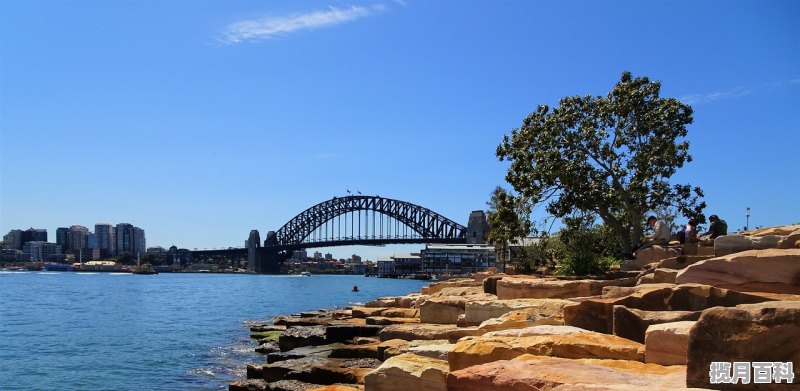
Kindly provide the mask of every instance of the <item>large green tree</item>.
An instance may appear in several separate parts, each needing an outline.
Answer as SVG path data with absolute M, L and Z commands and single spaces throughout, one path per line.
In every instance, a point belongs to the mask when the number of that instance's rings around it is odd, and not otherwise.
M 493 192 L 488 203 L 489 209 L 487 218 L 490 230 L 487 236 L 487 240 L 494 245 L 500 259 L 504 265 L 508 261 L 507 257 L 509 245 L 516 242 L 518 239 L 526 237 L 531 232 L 531 224 L 528 218 L 530 211 L 520 198 L 514 196 L 498 185 Z
M 687 185 L 671 185 L 669 179 L 684 164 L 691 161 L 686 127 L 693 122 L 691 107 L 675 99 L 659 97 L 661 84 L 646 77 L 632 77 L 631 73 L 625 71 L 612 91 L 605 96 L 575 96 L 563 98 L 555 109 L 543 104 L 524 119 L 522 126 L 504 137 L 496 152 L 499 159 L 511 162 L 506 179 L 521 196 L 534 204 L 546 204 L 546 210 L 555 217 L 563 218 L 577 211 L 589 212 L 597 215 L 619 236 L 623 252 L 630 253 L 642 237 L 645 213 L 675 206 L 684 216 L 704 221 L 701 189 Z

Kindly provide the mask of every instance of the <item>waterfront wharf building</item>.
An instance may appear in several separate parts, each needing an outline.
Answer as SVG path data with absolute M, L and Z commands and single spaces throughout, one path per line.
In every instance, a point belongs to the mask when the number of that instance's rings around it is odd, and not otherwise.
M 488 268 L 496 266 L 496 255 L 494 246 L 483 244 L 452 245 L 448 244 L 428 244 L 421 252 L 422 264 L 422 269 L 424 274 L 449 275 L 460 275 L 484 271 Z

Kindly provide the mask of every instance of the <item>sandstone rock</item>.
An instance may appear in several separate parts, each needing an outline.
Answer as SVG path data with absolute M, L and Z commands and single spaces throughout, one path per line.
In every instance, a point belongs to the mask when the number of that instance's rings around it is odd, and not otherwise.
M 465 305 L 465 322 L 469 325 L 479 325 L 483 322 L 494 318 L 498 318 L 511 311 L 526 309 L 532 309 L 525 313 L 528 315 L 535 315 L 540 318 L 551 318 L 555 324 L 561 322 L 563 325 L 563 307 L 571 302 L 566 300 L 558 299 L 519 299 L 479 301 L 468 301 Z
M 456 370 L 493 361 L 508 360 L 525 354 L 542 355 L 569 358 L 602 358 L 643 361 L 644 357 L 644 348 L 642 344 L 624 339 L 616 336 L 590 332 L 556 335 L 545 335 L 526 337 L 477 337 L 460 340 L 449 354 L 448 359 L 451 370 Z
M 646 332 L 651 325 L 684 321 L 696 321 L 700 316 L 702 311 L 648 311 L 633 309 L 620 305 L 613 306 L 613 334 L 625 338 L 642 343 L 645 343 Z
M 263 354 L 267 354 L 271 353 L 280 352 L 280 349 L 277 342 L 271 341 L 272 342 L 267 342 L 259 345 L 255 350 L 258 353 Z
M 349 341 L 353 340 L 356 337 L 368 337 L 377 336 L 382 327 L 377 325 L 337 325 L 326 326 L 325 331 L 325 335 L 326 343 L 331 343 Z
M 312 384 L 295 380 L 280 380 L 268 384 L 268 390 L 273 391 L 307 391 L 321 386 L 317 384 Z
M 378 325 L 383 326 L 397 324 L 413 324 L 420 323 L 420 319 L 418 318 L 387 317 L 379 316 L 372 316 L 366 318 L 366 325 Z
M 413 308 L 390 308 L 392 309 L 387 309 L 382 312 L 379 316 L 394 318 L 417 318 L 421 315 L 419 309 Z
M 641 275 L 638 279 L 636 285 L 649 284 L 655 284 L 654 271 L 650 271 L 646 273 Z
M 384 310 L 388 309 L 384 307 L 368 307 L 356 306 L 352 308 L 353 317 L 360 318 L 364 318 L 372 316 L 380 316 Z
M 319 387 L 312 388 L 307 391 L 360 391 L 364 389 L 355 385 L 344 385 L 338 384 L 340 385 L 330 385 Z
M 298 371 L 315 366 L 319 366 L 324 365 L 328 362 L 327 358 L 312 356 L 275 362 L 263 367 L 262 372 L 264 380 L 271 382 L 283 379 L 289 372 Z
M 621 266 L 621 270 L 638 270 L 648 264 L 681 255 L 681 250 L 679 247 L 654 245 L 654 246 L 641 250 L 636 253 L 636 259 L 631 261 L 624 262 Z
M 662 268 L 658 268 L 654 270 L 653 277 L 653 283 L 666 283 L 675 284 L 675 280 L 678 272 L 678 270 L 672 269 Z
M 446 391 L 446 378 L 448 371 L 447 361 L 407 353 L 387 359 L 379 368 L 365 376 L 365 391 Z
M 800 365 L 800 302 L 782 301 L 774 301 L 756 304 L 740 305 L 733 308 L 712 308 L 705 311 L 690 331 L 687 358 L 687 386 L 708 388 L 773 390 L 796 388 L 800 381 L 800 376 L 795 374 L 793 386 L 782 384 L 721 384 L 709 384 L 709 369 L 712 362 L 748 361 L 753 362 L 792 362 L 795 372 Z
M 555 325 L 539 325 L 517 329 L 513 329 L 489 332 L 483 335 L 483 337 L 523 337 L 547 335 L 561 335 L 585 332 L 590 332 L 590 331 L 571 326 Z
M 264 391 L 268 390 L 266 382 L 262 379 L 249 379 L 242 381 L 237 381 L 230 384 L 228 390 L 231 391 Z
M 346 345 L 332 350 L 329 357 L 334 358 L 372 358 L 379 359 L 378 348 L 381 342 L 375 342 L 375 343 L 359 345 Z
M 386 360 L 390 358 L 407 352 L 409 348 L 409 341 L 404 340 L 400 339 L 392 339 L 381 342 L 378 348 L 378 358 L 382 360 Z
M 763 228 L 749 231 L 745 231 L 740 234 L 745 235 L 753 237 L 757 237 L 771 235 L 779 235 L 784 236 L 789 235 L 796 231 L 800 230 L 800 224 L 795 225 L 781 226 Z
M 414 354 L 426 357 L 443 360 L 447 360 L 449 352 L 452 351 L 456 344 L 451 344 L 444 341 L 446 343 L 417 346 L 409 346 L 409 352 Z
M 308 357 L 326 358 L 330 356 L 331 352 L 337 349 L 348 346 L 340 343 L 334 343 L 336 344 L 331 344 L 316 346 L 305 346 L 282 352 L 270 353 L 267 356 L 267 362 L 270 364 L 277 362 Z
M 518 310 L 509 312 L 497 318 L 489 319 L 480 324 L 479 328 L 479 334 L 495 331 L 511 329 L 518 329 L 540 325 L 563 325 L 563 308 L 557 312 L 550 313 L 542 311 L 538 308 L 527 308 L 529 309 Z M 566 302 L 565 306 L 570 305 L 575 305 L 575 303 Z
M 286 330 L 286 326 L 280 325 L 268 325 L 257 324 L 253 325 L 249 326 L 250 331 L 254 333 L 258 332 L 279 331 L 284 331 Z
M 591 360 L 587 359 L 573 360 L 548 357 L 524 355 L 516 359 L 493 362 L 450 372 L 447 378 L 447 391 L 473 391 L 494 390 L 517 391 L 568 390 L 617 390 L 621 389 L 650 390 L 670 390 L 683 389 L 685 372 L 683 367 L 669 367 L 632 361 L 608 360 Z
M 471 287 L 482 287 L 482 282 L 478 282 L 471 279 L 451 279 L 446 281 L 434 283 L 424 287 L 421 289 L 421 293 L 425 295 L 429 295 L 437 293 L 446 288 Z
M 654 269 L 659 268 L 681 270 L 688 266 L 704 260 L 709 259 L 714 257 L 713 252 L 709 255 L 682 255 L 665 259 L 658 262 L 657 263 Z
M 633 277 L 611 280 L 559 280 L 539 279 L 508 277 L 497 282 L 497 298 L 501 300 L 508 299 L 533 298 L 569 298 L 600 295 L 604 286 L 631 286 L 635 284 L 637 278 Z
M 246 367 L 246 378 L 249 379 L 263 379 L 263 365 L 256 365 L 248 364 Z
M 486 277 L 483 281 L 483 287 L 484 293 L 497 294 L 497 282 L 507 276 L 506 274 L 497 274 Z
M 480 330 L 476 327 L 457 327 L 447 331 L 445 334 L 446 339 L 452 343 L 454 343 L 464 337 L 471 336 L 477 336 L 481 334 Z
M 611 288 L 603 292 L 602 297 L 585 299 L 575 304 L 564 308 L 564 314 L 565 324 L 603 333 L 611 333 L 613 329 L 613 305 L 622 305 L 626 307 L 650 311 L 697 311 L 716 306 L 730 307 L 740 304 L 770 301 L 775 299 L 754 293 L 745 293 L 699 284 L 685 284 L 676 286 L 668 284 L 650 284 L 627 288 Z
M 677 322 L 656 324 L 649 326 L 646 332 L 645 343 L 645 362 L 662 365 L 686 365 L 689 334 L 690 329 L 695 323 L 695 321 L 681 321 Z
M 756 250 L 777 248 L 783 237 L 776 235 L 770 235 L 755 237 L 736 235 L 725 235 L 714 238 L 714 251 L 716 258 L 730 254 L 751 250 Z
M 432 324 L 404 324 L 400 325 L 395 325 L 385 326 L 378 335 L 382 342 L 393 339 L 400 339 L 408 341 L 413 340 L 425 340 L 448 339 L 448 332 L 459 329 L 454 325 Z
M 425 323 L 446 324 L 456 324 L 459 316 L 465 313 L 465 306 L 468 299 L 463 296 L 450 296 L 444 297 L 431 298 L 425 301 L 420 307 L 420 321 Z
M 325 338 L 326 326 L 297 326 L 288 328 L 279 338 L 278 342 L 281 350 L 286 351 L 299 347 L 311 345 L 321 345 L 325 343 Z
M 800 228 L 787 236 L 778 243 L 778 248 L 785 249 L 800 248 Z
M 747 290 L 748 284 L 761 283 L 772 283 L 759 285 L 759 290 L 768 289 L 767 292 L 800 294 L 800 249 L 770 249 L 766 250 L 752 250 L 715 258 L 696 263 L 678 273 L 676 283 L 698 283 L 738 290 Z
M 416 293 L 404 296 L 390 297 L 383 297 L 373 301 L 367 302 L 363 307 L 374 308 L 411 308 L 415 306 L 418 301 L 425 298 L 427 296 Z
M 330 360 L 322 365 L 313 365 L 304 367 L 290 372 L 285 375 L 285 380 L 298 380 L 306 383 L 327 385 L 339 383 L 352 384 L 364 384 L 364 377 L 381 363 L 377 360 L 372 361 L 366 360 Z M 350 365 L 351 362 L 356 365 Z

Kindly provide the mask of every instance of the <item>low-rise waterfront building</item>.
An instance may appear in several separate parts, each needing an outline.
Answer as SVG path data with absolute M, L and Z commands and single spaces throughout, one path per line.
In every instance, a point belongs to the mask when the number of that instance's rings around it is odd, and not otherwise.
M 485 244 L 461 244 L 457 245 L 445 244 L 427 244 L 420 254 L 423 261 L 423 272 L 427 274 L 448 275 L 458 275 L 479 272 L 495 266 L 496 262 L 496 255 L 494 246 L 490 246 Z
M 63 259 L 60 246 L 55 243 L 51 243 L 40 241 L 29 241 L 23 245 L 22 256 L 23 260 L 27 261 L 29 260 L 33 262 L 58 261 L 64 260 Z

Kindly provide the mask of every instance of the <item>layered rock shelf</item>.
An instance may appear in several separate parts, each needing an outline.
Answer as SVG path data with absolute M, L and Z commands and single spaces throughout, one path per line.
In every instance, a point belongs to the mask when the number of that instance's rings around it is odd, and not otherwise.
M 800 226 L 757 231 L 741 238 L 717 237 L 719 248 L 691 249 L 690 256 L 675 246 L 656 247 L 622 269 L 630 270 L 601 278 L 565 278 L 479 273 L 470 278 L 434 283 L 406 296 L 380 298 L 353 308 L 315 311 L 277 318 L 269 324 L 250 326 L 255 350 L 264 355 L 264 361 L 247 367 L 247 379 L 230 384 L 229 390 L 397 391 L 550 390 L 627 390 L 736 389 L 779 390 L 800 389 L 800 275 Z M 732 369 L 733 363 L 751 363 L 745 385 L 744 373 Z M 728 368 L 730 372 L 710 376 L 714 367 Z M 772 372 L 765 378 L 765 367 Z

